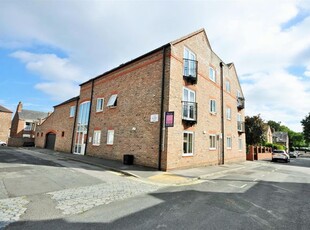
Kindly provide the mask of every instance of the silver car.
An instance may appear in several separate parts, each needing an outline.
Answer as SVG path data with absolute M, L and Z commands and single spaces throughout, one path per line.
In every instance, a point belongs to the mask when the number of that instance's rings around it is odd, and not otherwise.
M 290 162 L 290 156 L 284 151 L 286 150 L 274 150 L 272 154 L 272 161 L 276 161 L 281 160 L 287 162 L 287 163 Z

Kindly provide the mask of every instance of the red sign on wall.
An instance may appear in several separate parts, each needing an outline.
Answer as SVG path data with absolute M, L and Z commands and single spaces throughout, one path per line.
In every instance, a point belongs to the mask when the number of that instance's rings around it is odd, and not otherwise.
M 173 127 L 174 125 L 174 113 L 173 111 L 171 112 L 166 112 L 165 115 L 165 127 Z

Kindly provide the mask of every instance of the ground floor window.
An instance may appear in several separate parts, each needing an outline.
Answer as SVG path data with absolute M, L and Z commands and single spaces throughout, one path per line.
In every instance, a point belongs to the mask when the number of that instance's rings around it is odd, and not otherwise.
M 242 140 L 240 137 L 238 140 L 238 144 L 239 150 L 242 150 L 243 146 Z
M 107 137 L 107 144 L 109 145 L 113 145 L 114 139 L 114 130 L 108 130 Z
M 232 147 L 232 138 L 231 137 L 227 137 L 227 149 L 231 149 Z
M 183 155 L 193 155 L 193 146 L 194 134 L 193 132 L 189 132 L 187 131 L 183 133 Z
M 216 135 L 210 134 L 209 137 L 209 143 L 210 141 L 209 149 L 213 150 L 216 149 Z
M 98 146 L 100 145 L 101 133 L 101 131 L 99 130 L 95 130 L 93 136 L 93 145 Z

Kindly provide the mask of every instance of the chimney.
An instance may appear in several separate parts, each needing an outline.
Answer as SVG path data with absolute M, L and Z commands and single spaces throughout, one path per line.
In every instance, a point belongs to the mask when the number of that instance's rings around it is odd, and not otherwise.
M 16 109 L 17 112 L 21 112 L 23 107 L 22 102 L 20 101 L 17 107 L 17 111 Z

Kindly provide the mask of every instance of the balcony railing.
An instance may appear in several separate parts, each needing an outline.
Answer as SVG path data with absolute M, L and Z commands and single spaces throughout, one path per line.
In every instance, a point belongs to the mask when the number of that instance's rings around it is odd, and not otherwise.
M 237 107 L 239 110 L 244 109 L 245 105 L 245 99 L 242 97 L 238 97 L 237 100 Z
M 184 63 L 183 76 L 185 80 L 193 84 L 196 84 L 197 82 L 197 70 L 198 62 L 196 60 L 186 59 L 185 58 L 183 59 Z
M 245 122 L 241 121 L 237 121 L 237 128 L 239 133 L 244 133 L 245 131 Z
M 197 123 L 197 104 L 196 102 L 182 101 L 182 118 L 183 122 L 187 123 L 188 124 L 192 125 Z

